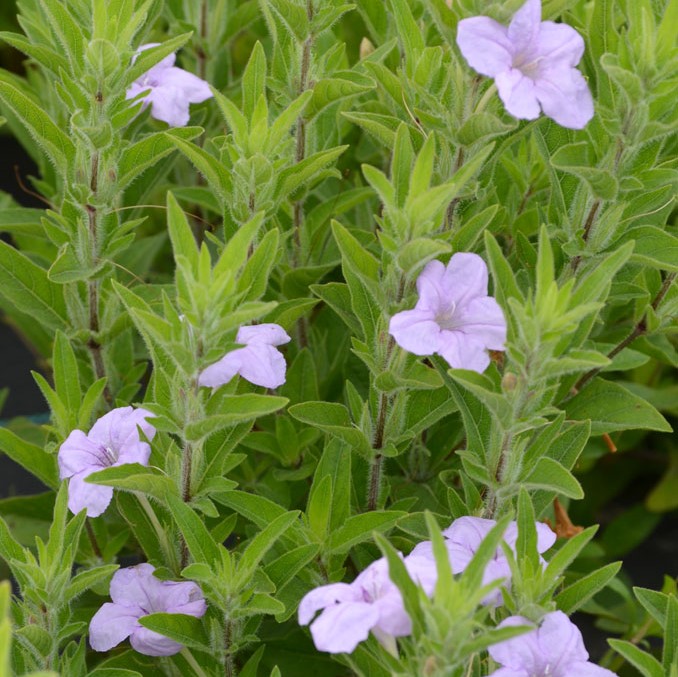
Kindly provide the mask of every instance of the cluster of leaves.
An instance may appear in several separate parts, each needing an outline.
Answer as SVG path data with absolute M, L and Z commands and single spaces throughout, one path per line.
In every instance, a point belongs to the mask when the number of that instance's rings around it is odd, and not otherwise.
M 0 113 L 40 170 L 30 182 L 50 208 L 26 209 L 2 195 L 0 228 L 13 242 L 0 242 L 0 309 L 40 357 L 42 372 L 34 374 L 52 413 L 49 426 L 15 422 L 0 431 L 0 449 L 47 485 L 44 495 L 0 500 L 0 551 L 19 589 L 12 603 L 13 638 L 7 620 L 0 622 L 0 657 L 18 673 L 53 669 L 65 675 L 198 674 L 343 674 L 478 675 L 488 674 L 484 649 L 516 632 L 495 629 L 496 613 L 482 604 L 481 572 L 502 538 L 497 527 L 462 577 L 451 576 L 438 529 L 463 514 L 518 519 L 520 535 L 504 609 L 536 619 L 550 609 L 590 611 L 618 636 L 605 662 L 617 669 L 625 662 L 654 677 L 674 666 L 678 618 L 674 581 L 659 592 L 636 588 L 634 598 L 614 561 L 657 524 L 654 514 L 642 508 L 630 536 L 594 538 L 595 527 L 561 543 L 542 572 L 535 547 L 534 519 L 553 518 L 552 499 L 583 499 L 579 476 L 605 456 L 601 435 L 628 452 L 672 429 L 663 414 L 675 415 L 678 244 L 673 203 L 676 187 L 677 0 L 552 0 L 544 3 L 544 19 L 562 18 L 586 36 L 585 70 L 596 101 L 596 116 L 583 132 L 568 131 L 543 118 L 519 125 L 461 58 L 454 42 L 458 20 L 481 13 L 505 20 L 520 2 L 409 0 L 337 2 L 326 0 L 18 0 L 20 32 L 1 32 L 0 39 L 27 56 L 25 77 L 0 70 Z M 416 278 L 427 262 L 465 251 L 478 251 L 489 264 L 495 295 L 508 319 L 508 346 L 483 375 L 405 353 L 388 334 L 389 318 L 414 304 Z M 414 623 L 397 659 L 372 639 L 350 656 L 322 657 L 293 618 L 302 595 L 319 584 L 350 579 L 378 556 L 382 549 Z M 150 561 L 162 577 L 196 580 L 210 604 L 204 619 L 172 614 L 149 614 L 141 623 L 186 645 L 177 656 L 154 660 L 124 649 L 103 657 L 86 652 L 86 624 L 108 593 L 107 581 L 120 562 Z M 67 515 L 65 483 L 59 481 L 55 452 L 72 429 L 87 430 L 102 413 L 134 402 L 153 412 L 156 430 L 149 467 L 133 464 L 103 470 L 88 479 L 117 489 L 111 508 L 100 518 Z M 233 347 L 239 325 L 278 322 L 294 339 L 285 349 L 288 381 L 274 394 L 237 379 L 213 392 L 198 387 L 199 372 Z M 124 93 L 148 69 L 178 49 L 181 65 L 213 84 L 214 99 L 192 108 L 193 127 L 167 128 Z M 440 579 L 432 601 L 410 582 L 396 553 L 427 537 L 433 539 Z M 665 450 L 660 461 L 665 473 L 647 502 L 655 514 L 675 508 L 678 449 Z M 637 645 L 650 635 L 666 637 L 661 659 Z M 0 613 L 4 620 L 8 591 L 0 591 Z M 139 44 L 161 43 L 134 57 Z

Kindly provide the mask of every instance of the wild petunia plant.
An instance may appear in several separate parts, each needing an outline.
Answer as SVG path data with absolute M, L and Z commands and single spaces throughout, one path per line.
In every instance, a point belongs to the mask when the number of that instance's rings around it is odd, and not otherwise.
M 642 543 L 676 502 L 676 449 L 668 434 L 675 414 L 678 244 L 675 217 L 678 0 L 589 1 L 367 0 L 17 0 L 17 24 L 0 39 L 25 57 L 21 72 L 0 71 L 1 120 L 36 163 L 35 175 L 21 182 L 45 207 L 26 208 L 8 194 L 0 194 L 0 310 L 36 356 L 35 379 L 43 395 L 34 413 L 50 408 L 47 425 L 17 418 L 0 427 L 0 450 L 46 485 L 42 494 L 0 499 L 0 554 L 15 594 L 0 588 L 0 671 L 19 675 L 415 675 L 456 677 L 635 674 L 678 677 L 678 603 L 672 570 L 659 590 L 635 586 L 620 559 Z M 607 654 L 580 636 L 574 611 L 586 613 L 609 638 Z M 643 486 L 627 490 L 640 472 Z

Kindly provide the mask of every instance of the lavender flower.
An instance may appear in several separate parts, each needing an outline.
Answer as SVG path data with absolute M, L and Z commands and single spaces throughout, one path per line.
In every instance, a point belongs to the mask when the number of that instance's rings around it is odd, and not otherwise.
M 539 628 L 489 647 L 489 653 L 493 660 L 504 666 L 492 673 L 492 677 L 612 677 L 616 674 L 588 661 L 589 656 L 584 646 L 581 633 L 563 612 L 556 611 L 545 615 Z M 531 625 L 530 621 L 520 616 L 511 616 L 500 623 L 498 627 Z
M 285 383 L 286 365 L 283 355 L 274 347 L 286 343 L 292 340 L 279 325 L 271 323 L 240 327 L 235 341 L 246 346 L 232 351 L 202 371 L 199 377 L 199 385 L 215 388 L 227 383 L 237 374 L 254 384 L 269 388 L 276 388 Z
M 93 617 L 89 625 L 90 644 L 95 651 L 107 651 L 129 637 L 132 648 L 143 654 L 153 656 L 168 656 L 181 651 L 182 645 L 158 633 L 145 628 L 138 622 L 141 617 L 157 612 L 178 613 L 201 617 L 205 614 L 207 607 L 202 593 L 198 585 L 192 582 L 181 582 L 161 581 L 153 576 L 155 568 L 147 562 L 139 565 L 118 570 L 111 579 L 110 592 L 112 603 L 104 603 Z
M 370 630 L 387 649 L 395 651 L 395 637 L 410 635 L 412 628 L 410 618 L 405 610 L 400 592 L 389 577 L 388 564 L 384 557 L 370 564 L 351 584 L 338 583 L 322 586 L 307 593 L 300 603 L 298 615 L 300 625 L 308 625 L 318 610 L 324 610 L 311 624 L 310 628 L 316 649 L 332 653 L 351 653 L 361 641 L 367 640 Z M 421 585 L 428 594 L 432 594 L 436 578 L 435 567 L 420 559 L 406 559 L 405 563 L 411 577 Z
M 75 514 L 87 507 L 87 516 L 94 517 L 101 515 L 110 503 L 113 493 L 112 487 L 88 483 L 84 480 L 92 473 L 111 467 L 131 463 L 148 464 L 151 449 L 148 443 L 140 439 L 138 426 L 148 439 L 152 440 L 156 429 L 144 419 L 154 416 L 151 412 L 140 408 L 134 409 L 130 406 L 114 409 L 99 419 L 87 434 L 80 430 L 73 430 L 62 444 L 58 453 L 58 461 L 61 479 L 70 478 L 68 490 L 68 507 Z
M 153 118 L 166 122 L 171 126 L 185 126 L 189 120 L 189 103 L 200 103 L 212 97 L 212 93 L 207 82 L 184 70 L 174 66 L 176 56 L 172 53 L 154 66 L 130 86 L 126 93 L 126 99 L 132 99 L 147 90 L 151 90 L 143 97 L 144 105 L 151 104 L 151 114 Z M 150 43 L 139 47 L 139 52 L 158 45 L 158 43 Z
M 585 78 L 575 67 L 581 59 L 584 51 L 584 41 L 577 31 L 568 25 L 541 20 L 541 0 L 527 0 L 506 27 L 485 16 L 474 17 L 460 21 L 458 27 L 457 42 L 462 54 L 471 67 L 481 74 L 494 78 L 500 96 L 508 112 L 519 119 L 536 119 L 541 111 L 564 127 L 581 130 L 593 116 L 593 101 Z
M 491 362 L 485 349 L 503 350 L 506 337 L 506 322 L 502 311 L 495 299 L 487 295 L 488 273 L 486 265 L 482 258 L 473 253 L 458 253 L 453 255 L 446 268 L 441 261 L 432 261 L 427 264 L 417 280 L 419 299 L 413 310 L 400 311 L 390 319 L 389 332 L 401 347 L 417 355 L 440 354 L 452 367 L 467 369 L 482 373 Z
M 495 520 L 466 516 L 454 521 L 450 527 L 442 532 L 446 539 L 446 544 L 450 557 L 452 571 L 456 574 L 462 573 L 468 566 L 483 540 L 496 524 Z M 511 575 L 510 567 L 502 549 L 498 548 L 493 557 L 487 565 L 483 574 L 482 584 L 486 585 L 498 579 L 510 581 Z M 543 553 L 555 543 L 556 536 L 546 524 L 536 523 L 538 552 Z M 434 558 L 431 541 L 424 541 L 415 547 L 409 556 L 427 559 L 434 563 Z M 502 538 L 510 548 L 514 550 L 518 535 L 517 523 L 513 521 L 508 526 Z M 486 604 L 497 605 L 501 603 L 502 597 L 500 591 L 493 591 L 482 601 Z

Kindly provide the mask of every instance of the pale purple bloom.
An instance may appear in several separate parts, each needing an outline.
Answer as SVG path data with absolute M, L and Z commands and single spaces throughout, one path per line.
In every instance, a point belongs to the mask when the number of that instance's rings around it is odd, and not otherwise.
M 87 434 L 80 430 L 73 430 L 62 444 L 58 453 L 58 461 L 61 479 L 70 478 L 68 489 L 68 508 L 76 514 L 86 507 L 88 517 L 100 516 L 105 510 L 113 497 L 113 487 L 98 485 L 84 481 L 90 474 L 111 467 L 131 463 L 148 464 L 151 450 L 149 444 L 140 438 L 138 426 L 149 440 L 153 439 L 155 428 L 144 419 L 154 416 L 151 412 L 140 408 L 136 409 L 129 406 L 114 409 L 99 419 Z
M 142 99 L 145 105 L 151 104 L 151 116 L 165 122 L 174 127 L 185 126 L 189 120 L 189 103 L 202 103 L 213 96 L 208 83 L 193 74 L 174 66 L 176 58 L 175 54 L 170 54 L 148 71 L 131 85 L 125 94 L 127 99 L 134 98 L 146 90 L 150 90 Z M 158 43 L 150 43 L 139 47 L 139 52 L 158 45 Z
M 462 20 L 458 24 L 457 42 L 462 54 L 471 67 L 481 74 L 494 78 L 500 97 L 509 113 L 519 119 L 536 119 L 542 111 L 562 126 L 574 129 L 582 129 L 594 115 L 593 100 L 585 78 L 576 68 L 584 53 L 584 41 L 577 31 L 568 25 L 541 20 L 541 0 L 529 0 L 516 12 L 507 28 L 485 15 Z
M 561 610 L 546 614 L 538 628 L 489 647 L 489 653 L 492 659 L 504 667 L 490 674 L 494 677 L 612 677 L 616 674 L 588 661 L 589 655 L 584 646 L 581 632 Z M 526 619 L 519 616 L 511 616 L 499 624 L 499 628 L 510 626 L 533 625 Z
M 139 565 L 118 570 L 111 579 L 110 592 L 112 603 L 104 603 L 93 617 L 89 627 L 89 638 L 91 647 L 97 651 L 107 651 L 129 637 L 132 648 L 143 654 L 153 656 L 167 656 L 175 654 L 182 649 L 182 645 L 158 633 L 145 628 L 139 623 L 139 619 L 147 615 L 160 612 L 183 614 L 199 617 L 204 615 L 207 607 L 201 590 L 198 585 L 192 582 L 161 581 L 153 575 L 155 568 L 147 562 Z
M 447 529 L 442 532 L 446 539 L 445 543 L 450 557 L 451 567 L 454 574 L 461 574 L 468 566 L 483 540 L 497 523 L 493 520 L 468 516 L 457 518 Z M 482 585 L 486 585 L 501 578 L 507 585 L 511 577 L 510 566 L 500 546 L 487 565 L 483 574 Z M 555 543 L 556 536 L 546 524 L 536 523 L 537 539 L 537 551 L 542 554 Z M 431 541 L 426 541 L 416 545 L 409 557 L 426 558 L 433 562 L 434 558 Z M 508 525 L 503 537 L 504 542 L 514 551 L 518 535 L 517 523 L 513 521 Z M 501 603 L 502 597 L 500 591 L 493 591 L 482 602 L 486 604 L 497 605 Z
M 458 253 L 453 255 L 447 266 L 437 260 L 429 262 L 417 279 L 418 300 L 413 310 L 400 311 L 390 319 L 389 332 L 399 346 L 417 355 L 439 354 L 454 368 L 463 368 L 481 373 L 489 366 L 490 360 L 486 349 L 503 350 L 506 339 L 506 322 L 501 308 L 494 298 L 488 296 L 488 273 L 486 264 L 480 256 L 470 253 Z
M 390 578 L 387 560 L 382 558 L 369 565 L 352 583 L 338 583 L 322 586 L 307 593 L 301 601 L 298 612 L 299 624 L 306 625 L 312 620 L 317 611 L 323 610 L 311 624 L 310 629 L 316 648 L 330 653 L 351 653 L 361 641 L 365 641 L 371 631 L 384 646 L 390 649 L 394 647 L 396 637 L 410 635 L 412 628 L 411 620 L 404 607 L 400 591 Z M 408 560 L 404 561 L 411 577 L 424 588 L 427 594 L 432 594 L 436 578 L 435 568 L 423 560 Z
M 202 371 L 199 377 L 199 385 L 215 388 L 227 383 L 237 374 L 254 384 L 269 388 L 277 388 L 285 383 L 286 363 L 283 355 L 275 346 L 285 344 L 291 340 L 287 333 L 277 324 L 270 323 L 240 327 L 236 337 L 236 342 L 245 346 L 228 353 L 222 358 Z

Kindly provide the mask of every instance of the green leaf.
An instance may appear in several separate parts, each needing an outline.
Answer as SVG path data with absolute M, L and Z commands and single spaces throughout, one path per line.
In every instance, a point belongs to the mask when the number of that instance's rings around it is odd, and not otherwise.
M 372 90 L 376 85 L 373 79 L 361 73 L 353 71 L 338 71 L 333 72 L 331 77 L 322 79 L 315 83 L 312 96 L 304 112 L 305 117 L 310 120 L 317 116 L 327 107 L 342 100 L 359 95 Z
M 643 399 L 633 394 L 620 384 L 597 378 L 581 392 L 565 404 L 565 408 L 568 418 L 576 420 L 591 420 L 591 433 L 595 435 L 622 430 L 637 429 L 653 430 L 670 433 L 673 429 L 663 416 L 651 405 Z
M 172 139 L 188 141 L 197 137 L 204 131 L 201 127 L 180 127 L 150 134 L 128 146 L 122 151 L 118 165 L 117 189 L 121 191 L 131 184 L 138 176 L 175 150 L 176 146 Z
M 67 176 L 75 160 L 76 148 L 68 136 L 48 115 L 39 105 L 17 88 L 4 71 L 0 70 L 0 96 L 3 106 L 7 106 L 21 121 L 26 127 L 29 132 L 61 174 Z
M 330 434 L 343 440 L 352 446 L 365 453 L 369 453 L 370 445 L 362 432 L 352 424 L 348 410 L 345 406 L 339 403 L 325 402 L 306 402 L 291 406 L 288 410 L 291 416 L 300 421 L 316 427 Z
M 334 163 L 337 158 L 347 150 L 349 146 L 345 145 L 315 153 L 290 167 L 280 172 L 276 188 L 276 198 L 282 199 L 287 197 L 301 187 L 310 184 L 317 175 L 329 165 Z
M 64 601 L 70 601 L 112 575 L 120 566 L 116 564 L 111 564 L 97 567 L 93 569 L 82 571 L 72 578 L 66 589 L 64 596 Z
M 167 500 L 170 511 L 186 542 L 188 549 L 196 562 L 203 562 L 213 567 L 222 561 L 221 546 L 215 542 L 201 517 L 177 495 L 169 494 Z
M 667 673 L 665 673 L 660 662 L 653 656 L 649 654 L 630 642 L 618 639 L 608 639 L 608 644 L 628 662 L 639 670 L 644 677 L 665 677 Z
M 527 468 L 528 474 L 522 481 L 529 488 L 550 490 L 556 492 L 574 499 L 580 499 L 584 497 L 584 493 L 580 484 L 570 471 L 554 459 L 543 457 L 531 468 Z
M 230 174 L 224 166 L 214 157 L 200 147 L 190 143 L 164 132 L 178 149 L 193 163 L 196 168 L 205 178 L 222 202 L 227 203 L 231 192 L 231 178 Z
M 89 483 L 111 486 L 128 491 L 137 491 L 154 497 L 164 501 L 171 495 L 178 495 L 178 491 L 173 481 L 159 469 L 149 466 L 144 466 L 138 463 L 128 463 L 118 466 L 113 466 L 88 475 L 85 481 Z
M 41 0 L 41 8 L 46 14 L 51 28 L 64 49 L 74 67 L 76 74 L 84 64 L 84 35 L 78 23 L 68 10 L 68 6 L 59 0 Z
M 76 423 L 77 417 L 81 402 L 81 393 L 78 369 L 78 363 L 69 340 L 63 332 L 57 330 L 55 338 L 53 357 L 53 368 L 56 393 L 65 406 L 74 427 Z
M 262 45 L 258 40 L 254 46 L 250 55 L 250 58 L 244 71 L 241 84 L 243 101 L 242 107 L 242 111 L 246 119 L 251 119 L 257 104 L 261 96 L 265 96 L 266 72 L 267 67 L 266 60 L 266 56 Z
M 393 528 L 400 519 L 408 514 L 401 511 L 371 511 L 371 512 L 352 516 L 347 519 L 344 524 L 331 534 L 328 543 L 328 551 L 334 554 L 342 554 L 347 552 L 354 546 L 371 538 L 374 531 L 383 532 Z
M 671 272 L 678 272 L 678 237 L 656 227 L 649 225 L 645 226 L 639 226 L 631 229 L 624 234 L 624 239 L 636 241 L 631 260 L 638 263 Z
M 584 180 L 589 186 L 596 197 L 605 200 L 612 200 L 616 197 L 618 190 L 618 181 L 611 172 L 595 167 L 595 162 L 591 156 L 589 142 L 579 142 L 560 146 L 551 157 L 551 164 L 555 168 L 572 174 Z
M 167 217 L 168 229 L 175 257 L 180 256 L 184 256 L 188 262 L 192 272 L 197 275 L 198 265 L 198 250 L 196 241 L 185 214 L 179 205 L 172 193 L 168 191 L 167 196 Z
M 0 240 L 0 294 L 19 310 L 29 315 L 46 327 L 54 330 L 67 328 L 67 313 L 62 286 L 50 281 L 45 270 L 33 262 L 26 256 L 4 242 Z
M 212 652 L 211 646 L 201 620 L 191 615 L 166 613 L 151 613 L 138 619 L 142 626 L 189 647 Z
M 142 76 L 163 59 L 183 47 L 192 36 L 192 32 L 188 32 L 167 40 L 160 44 L 154 47 L 146 49 L 136 54 L 133 62 L 126 73 L 125 82 L 126 88 Z
M 569 615 L 579 608 L 594 595 L 605 587 L 616 575 L 621 567 L 622 562 L 614 562 L 596 570 L 578 580 L 564 589 L 555 597 L 555 601 L 559 609 Z
M 56 490 L 59 486 L 59 475 L 55 456 L 47 453 L 40 447 L 29 442 L 19 437 L 14 433 L 6 428 L 0 427 L 0 449 L 9 457 L 34 475 L 50 488 Z
M 238 562 L 237 573 L 237 579 L 241 585 L 245 585 L 254 574 L 261 561 L 275 543 L 297 520 L 299 516 L 299 511 L 290 511 L 276 518 L 254 537 L 247 545 Z

